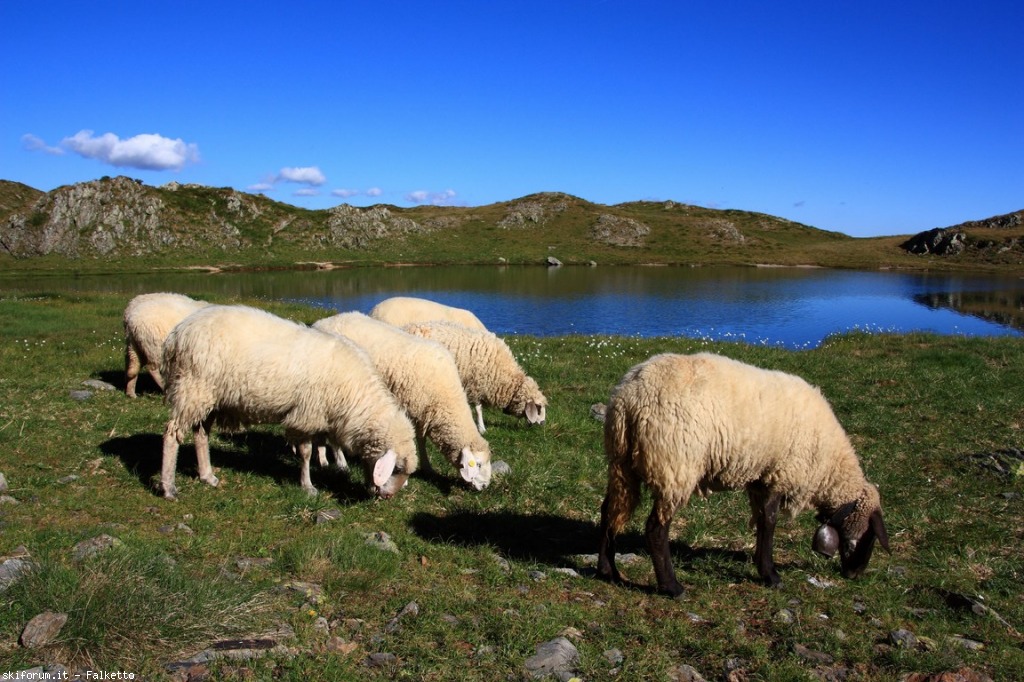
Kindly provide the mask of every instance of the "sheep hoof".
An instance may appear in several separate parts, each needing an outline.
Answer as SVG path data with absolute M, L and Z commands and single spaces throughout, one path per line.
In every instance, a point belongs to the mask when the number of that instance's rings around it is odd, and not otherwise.
M 176 487 L 172 486 L 170 487 L 165 487 L 163 493 L 164 499 L 172 501 L 177 501 L 177 491 Z
M 315 497 L 318 493 L 317 487 L 311 485 L 309 486 L 302 486 L 303 490 L 311 497 Z
M 213 487 L 219 487 L 219 479 L 214 475 L 212 474 L 207 477 L 200 478 L 201 480 Z
M 781 588 L 781 578 L 777 574 L 761 578 L 763 582 L 766 587 L 777 589 Z
M 674 599 L 682 599 L 685 594 L 685 588 L 677 582 L 676 584 L 665 586 L 659 586 L 659 590 L 664 594 Z

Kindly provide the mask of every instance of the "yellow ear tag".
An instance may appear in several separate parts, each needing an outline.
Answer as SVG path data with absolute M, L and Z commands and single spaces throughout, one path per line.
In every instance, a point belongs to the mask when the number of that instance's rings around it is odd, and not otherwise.
M 467 466 L 471 467 L 471 468 L 476 466 L 476 464 L 475 459 L 471 459 L 467 462 Z

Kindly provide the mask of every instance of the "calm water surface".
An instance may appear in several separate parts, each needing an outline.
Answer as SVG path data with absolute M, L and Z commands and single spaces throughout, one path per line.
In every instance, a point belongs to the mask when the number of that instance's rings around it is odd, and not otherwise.
M 857 329 L 878 332 L 932 331 L 943 334 L 1020 336 L 1024 327 L 1024 278 L 1013 276 L 871 272 L 794 268 L 566 267 L 406 267 L 248 273 L 57 277 L 40 277 L 28 280 L 0 280 L 0 292 L 67 291 L 109 291 L 130 295 L 152 291 L 176 291 L 192 295 L 239 296 L 303 302 L 331 311 L 368 310 L 382 299 L 396 295 L 421 296 L 472 310 L 498 334 L 562 335 L 566 334 L 677 335 L 804 348 L 817 346 L 827 334 Z

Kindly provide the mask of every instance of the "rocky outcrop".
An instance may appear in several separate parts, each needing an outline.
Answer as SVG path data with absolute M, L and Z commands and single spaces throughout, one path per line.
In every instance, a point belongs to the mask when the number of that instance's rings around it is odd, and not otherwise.
M 630 247 L 641 247 L 645 245 L 647 237 L 651 230 L 649 226 L 631 218 L 609 214 L 601 214 L 589 231 L 590 239 L 613 246 Z
M 359 209 L 346 204 L 342 204 L 328 211 L 327 227 L 329 242 L 333 245 L 344 248 L 355 249 L 365 248 L 378 239 L 402 237 L 412 233 L 426 232 L 426 228 L 410 219 L 393 215 L 387 207 L 377 206 L 366 209 Z
M 934 228 L 934 229 L 919 233 L 899 245 L 908 252 L 919 255 L 930 254 L 945 256 L 950 255 L 956 255 L 962 253 L 965 247 L 965 234 L 957 228 Z

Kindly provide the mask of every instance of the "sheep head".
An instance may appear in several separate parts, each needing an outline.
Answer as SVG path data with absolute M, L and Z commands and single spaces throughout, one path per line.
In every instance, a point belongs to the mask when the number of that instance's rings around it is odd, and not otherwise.
M 366 463 L 369 469 L 374 491 L 379 496 L 384 499 L 389 499 L 408 483 L 409 473 L 400 471 L 396 472 L 397 454 L 394 450 L 389 450 L 380 457 L 374 461 Z
M 504 409 L 504 413 L 516 416 L 525 416 L 529 425 L 536 425 L 543 424 L 546 418 L 546 412 L 547 400 L 541 391 L 536 381 L 531 377 L 524 374 L 522 380 L 508 404 Z
M 468 444 L 461 451 L 458 464 L 462 479 L 468 483 L 476 490 L 482 490 L 489 485 L 491 477 L 491 467 L 489 447 L 478 448 L 475 452 Z
M 872 484 L 865 484 L 864 488 L 856 500 L 842 506 L 818 528 L 814 536 L 813 549 L 828 557 L 834 556 L 838 549 L 840 557 L 841 571 L 845 578 L 858 578 L 868 566 L 876 539 L 886 551 L 890 551 L 887 532 L 882 515 L 878 491 Z

